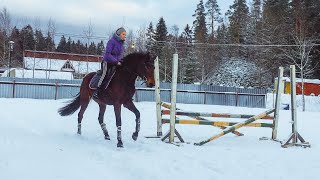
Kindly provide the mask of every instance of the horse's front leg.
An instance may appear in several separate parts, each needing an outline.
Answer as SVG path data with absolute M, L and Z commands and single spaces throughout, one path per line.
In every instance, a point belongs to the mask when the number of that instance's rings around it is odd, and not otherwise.
M 114 110 L 116 119 L 117 133 L 117 141 L 118 139 L 117 147 L 121 147 L 122 149 L 123 145 L 121 133 L 121 124 L 122 126 L 121 119 L 121 104 L 119 103 L 114 103 Z
M 110 140 L 110 137 L 106 128 L 106 124 L 104 122 L 104 116 L 106 108 L 106 105 L 102 104 L 99 104 L 99 118 L 98 116 L 99 123 L 104 134 L 106 140 Z
M 132 101 L 128 101 L 130 102 L 126 102 L 124 105 L 124 107 L 125 107 L 135 114 L 136 118 L 136 126 L 135 131 L 132 136 L 133 140 L 137 141 L 135 140 L 137 140 L 140 129 L 140 113 L 138 109 L 136 107 Z

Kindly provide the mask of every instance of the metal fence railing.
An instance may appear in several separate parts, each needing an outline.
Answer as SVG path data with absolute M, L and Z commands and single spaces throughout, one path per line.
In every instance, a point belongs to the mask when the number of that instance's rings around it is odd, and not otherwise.
M 267 89 L 251 89 L 227 87 L 203 85 L 183 84 L 178 84 L 177 97 L 177 103 L 196 104 L 205 104 L 218 105 L 235 106 L 261 108 L 266 108 L 266 99 Z M 0 98 L 22 98 L 45 99 L 69 99 L 74 97 L 79 91 L 82 80 L 63 80 L 41 79 L 13 78 L 0 77 Z M 136 88 L 137 90 L 134 96 L 134 101 L 154 101 L 155 97 L 154 92 L 154 88 L 146 88 L 142 86 L 140 81 L 136 81 Z M 161 100 L 165 102 L 170 102 L 171 88 L 171 83 L 160 83 L 161 93 Z

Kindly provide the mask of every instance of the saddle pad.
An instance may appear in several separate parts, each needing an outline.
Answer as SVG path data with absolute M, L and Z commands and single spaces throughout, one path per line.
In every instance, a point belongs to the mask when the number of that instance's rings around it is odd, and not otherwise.
M 97 89 L 98 83 L 100 79 L 101 75 L 99 74 L 95 74 L 93 78 L 91 80 L 89 84 L 89 88 L 92 89 Z

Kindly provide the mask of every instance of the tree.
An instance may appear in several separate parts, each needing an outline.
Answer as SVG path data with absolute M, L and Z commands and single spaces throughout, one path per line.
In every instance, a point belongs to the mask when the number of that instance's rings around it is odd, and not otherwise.
M 247 24 L 249 17 L 248 15 L 249 13 L 248 7 L 246 3 L 246 0 L 235 0 L 233 5 L 230 6 L 230 10 L 225 14 L 228 15 L 230 24 L 229 30 L 230 30 L 231 39 L 232 43 L 243 44 L 247 43 L 246 42 L 247 32 Z
M 65 47 L 65 52 L 67 53 L 71 53 L 71 47 L 72 41 L 70 37 L 69 37 Z
M 135 42 L 134 43 L 135 36 L 134 38 L 133 30 L 129 29 L 127 32 L 127 35 L 125 43 L 126 51 L 125 49 L 125 54 L 129 54 L 135 51 L 133 47 L 132 46 Z
M 11 40 L 15 43 L 12 54 L 11 55 L 12 59 L 11 63 L 12 62 L 11 66 L 14 67 L 21 66 L 23 61 L 23 56 L 21 46 L 22 48 L 22 42 L 19 29 L 15 26 L 12 30 L 11 32 L 10 39 Z
M 134 46 L 136 47 L 134 47 L 136 51 L 144 51 L 148 50 L 146 48 L 146 43 L 147 39 L 146 38 L 146 33 L 145 31 L 146 29 L 144 25 L 142 26 L 140 26 L 140 27 L 136 32 L 137 35 L 135 39 L 135 43 Z
M 47 35 L 45 39 L 46 43 L 47 46 L 46 51 L 50 51 L 51 52 L 55 50 L 55 44 L 54 39 L 56 31 L 56 26 L 54 21 L 50 18 L 47 25 Z
M 304 78 L 311 77 L 317 67 L 312 65 L 312 57 L 311 52 L 314 47 L 316 41 L 312 38 L 308 38 L 295 36 L 294 38 L 296 46 L 290 47 L 288 51 L 288 48 L 283 50 L 283 54 L 281 54 L 288 62 L 288 64 L 293 64 L 296 66 L 301 79 L 302 79 L 302 85 L 301 87 L 303 99 L 303 111 L 305 111 L 305 107 L 304 86 Z
M 35 44 L 36 50 L 41 51 L 45 51 L 47 48 L 46 40 L 41 31 L 42 30 L 36 30 L 35 33 Z
M 23 52 L 25 50 L 34 50 L 35 44 L 34 33 L 33 29 L 29 23 L 28 25 L 22 28 L 20 35 L 21 35 L 23 49 L 22 47 Z
M 97 50 L 96 46 L 94 42 L 91 42 L 89 46 L 89 51 L 87 52 L 91 55 L 96 55 Z
M 200 43 L 206 43 L 207 41 L 207 36 L 208 38 L 207 31 L 206 22 L 205 15 L 206 17 L 205 9 L 203 4 L 203 0 L 200 0 L 199 4 L 197 5 L 197 9 L 195 10 L 195 14 L 191 15 L 197 19 L 194 22 L 193 20 L 194 34 L 194 38 L 195 42 Z
M 5 7 L 1 10 L 0 11 L 0 36 L 1 44 L 0 46 L 2 50 L 0 52 L 0 66 L 2 61 L 2 64 L 6 64 L 5 62 L 7 57 L 8 45 L 8 38 L 11 32 L 11 17 L 7 9 Z
M 67 47 L 66 49 L 67 44 L 66 39 L 64 35 L 62 35 L 62 36 L 56 50 L 58 52 L 62 52 L 63 53 L 67 52 Z
M 208 10 L 207 11 L 207 15 L 209 18 L 210 22 L 209 26 L 210 25 L 211 34 L 210 35 L 210 43 L 214 44 L 214 34 L 215 22 L 220 23 L 222 22 L 222 18 L 219 16 L 221 15 L 219 6 L 217 2 L 217 0 L 208 0 L 205 5 L 205 6 Z
M 194 42 L 196 43 L 200 43 L 195 46 L 194 46 L 193 50 L 195 54 L 194 55 L 196 58 L 198 67 L 195 67 L 195 71 L 196 79 L 201 83 L 205 81 L 206 76 L 208 73 L 212 68 L 211 64 L 214 60 L 211 59 L 209 53 L 209 46 L 205 45 L 208 41 L 208 30 L 206 24 L 206 15 L 203 0 L 200 0 L 199 4 L 197 4 L 197 7 L 193 16 L 196 19 L 193 21 L 194 33 L 193 31 L 194 38 Z
M 100 41 L 97 46 L 97 55 L 103 55 L 104 49 L 105 49 L 103 41 Z
M 167 40 L 167 33 L 168 35 L 167 27 L 165 21 L 163 17 L 160 17 L 160 18 L 156 26 L 155 37 L 155 42 L 156 44 L 152 47 L 155 48 L 155 54 L 159 57 L 160 71 L 160 79 L 166 81 L 171 78 L 171 74 L 170 74 L 172 58 L 170 58 L 170 56 L 172 57 L 172 54 L 170 54 L 170 45 L 166 42 Z
M 146 36 L 146 47 L 147 51 L 151 52 L 152 54 L 156 54 L 155 49 L 155 47 L 154 47 L 156 43 L 155 41 L 156 41 L 155 37 L 155 33 L 152 22 L 151 21 L 147 29 Z

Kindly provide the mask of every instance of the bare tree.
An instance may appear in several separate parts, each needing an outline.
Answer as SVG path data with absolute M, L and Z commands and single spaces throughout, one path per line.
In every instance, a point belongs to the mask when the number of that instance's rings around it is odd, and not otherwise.
M 136 32 L 135 48 L 136 49 L 139 51 L 145 51 L 146 49 L 146 40 L 147 42 L 146 35 L 146 27 L 147 26 L 144 25 L 140 26 L 138 30 Z
M 87 28 L 86 26 L 84 30 L 83 31 L 83 32 L 86 38 L 87 42 L 87 47 L 86 45 L 87 53 L 86 52 L 87 56 L 89 53 L 89 44 L 90 40 L 93 36 L 94 35 L 93 30 L 93 26 L 91 22 L 91 19 L 90 19 Z M 89 67 L 88 56 L 87 57 L 87 74 L 89 71 Z
M 54 51 L 54 40 L 56 32 L 56 26 L 55 21 L 51 18 L 49 18 L 47 25 L 47 35 L 46 39 L 47 47 L 47 52 L 49 51 L 50 52 Z M 49 54 L 47 53 L 47 66 L 46 70 L 51 69 L 51 58 L 49 63 Z M 52 71 L 46 71 L 46 78 L 49 79 L 50 79 L 50 72 Z
M 318 65 L 318 63 L 315 65 L 312 64 L 311 50 L 312 51 L 316 43 L 317 39 L 313 38 L 309 38 L 294 36 L 294 41 L 296 46 L 291 47 L 287 49 L 283 49 L 283 51 L 282 57 L 283 55 L 288 61 L 288 63 L 292 64 L 292 63 L 297 67 L 298 71 L 297 71 L 300 75 L 300 77 L 302 81 L 301 85 L 302 95 L 303 107 L 303 111 L 305 111 L 305 106 L 304 85 L 304 78 L 312 76 L 312 75 L 315 71 Z
M 133 30 L 129 29 L 128 31 L 127 29 L 127 35 L 125 43 L 127 48 L 126 49 L 126 54 L 130 54 L 130 53 L 134 52 L 134 50 L 132 46 L 134 43 L 134 39 L 135 39 L 134 35 Z
M 12 28 L 11 25 L 11 17 L 6 7 L 5 7 L 1 10 L 0 11 L 0 39 L 2 42 L 3 49 L 3 53 L 0 53 L 0 62 L 2 62 L 5 64 L 6 64 L 5 61 L 7 55 L 6 54 L 6 53 L 8 49 L 7 47 L 8 39 L 11 33 Z

